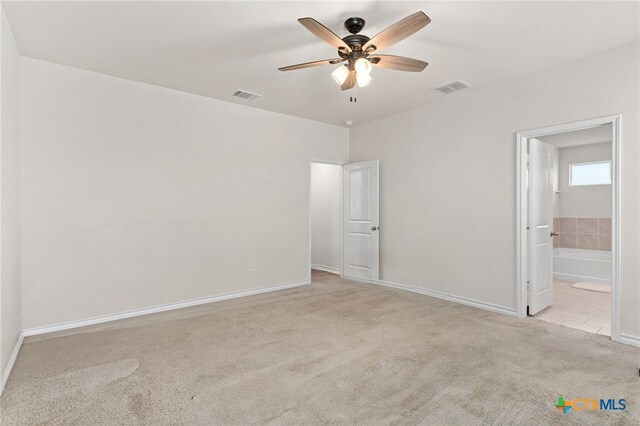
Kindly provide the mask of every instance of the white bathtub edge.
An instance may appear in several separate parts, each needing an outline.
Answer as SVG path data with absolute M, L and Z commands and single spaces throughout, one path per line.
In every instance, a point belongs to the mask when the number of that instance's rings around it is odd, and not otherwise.
M 554 272 L 553 277 L 556 280 L 576 282 L 588 282 L 602 284 L 611 285 L 611 280 L 604 279 L 593 277 L 586 276 L 574 275 L 563 273 L 558 273 Z

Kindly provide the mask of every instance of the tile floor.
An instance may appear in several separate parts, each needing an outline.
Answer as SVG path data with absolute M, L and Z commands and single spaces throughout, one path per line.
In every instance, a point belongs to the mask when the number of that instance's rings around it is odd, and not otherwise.
M 554 280 L 554 300 L 553 305 L 532 317 L 533 318 L 590 332 L 610 336 L 611 334 L 611 294 L 572 288 L 573 282 Z

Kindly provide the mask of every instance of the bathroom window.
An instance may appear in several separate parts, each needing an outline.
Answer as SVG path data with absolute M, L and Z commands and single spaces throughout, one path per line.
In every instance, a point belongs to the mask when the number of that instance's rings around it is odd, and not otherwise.
M 598 161 L 600 162 L 578 163 L 570 164 L 570 177 L 569 186 L 602 185 L 611 184 L 611 161 Z

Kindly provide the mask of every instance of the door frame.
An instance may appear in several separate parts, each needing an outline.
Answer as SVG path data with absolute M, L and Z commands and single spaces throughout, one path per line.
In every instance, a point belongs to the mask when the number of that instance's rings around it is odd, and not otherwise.
M 308 245 L 308 280 L 311 284 L 312 246 L 312 238 L 311 193 L 312 184 L 311 167 L 312 163 L 317 163 L 335 165 L 342 167 L 347 163 L 344 161 L 333 160 L 309 157 L 308 166 Z M 343 277 L 344 272 L 343 257 L 343 244 L 340 244 L 340 277 Z M 340 222 L 340 235 L 343 236 L 343 219 Z M 340 200 L 340 210 L 343 211 L 343 198 L 341 195 Z
M 527 315 L 528 241 L 527 227 L 528 211 L 528 194 L 526 177 L 527 163 L 527 146 L 529 138 L 535 138 L 564 132 L 588 129 L 602 125 L 611 124 L 612 128 L 612 219 L 611 241 L 612 257 L 611 304 L 611 339 L 620 342 L 620 305 L 619 276 L 621 255 L 620 246 L 620 165 L 621 114 L 612 115 L 517 132 L 516 149 L 516 177 L 517 181 L 516 190 L 516 232 L 517 242 L 516 246 L 517 292 L 517 316 L 524 319 Z

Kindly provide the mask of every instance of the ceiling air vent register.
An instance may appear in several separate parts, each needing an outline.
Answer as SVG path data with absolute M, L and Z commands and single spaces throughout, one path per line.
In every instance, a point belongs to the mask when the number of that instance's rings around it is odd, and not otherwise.
M 236 89 L 231 95 L 231 96 L 240 98 L 248 100 L 253 100 L 261 96 L 262 95 L 246 91 L 240 89 Z
M 461 80 L 458 80 L 451 82 L 435 88 L 433 90 L 439 93 L 446 95 L 453 93 L 472 87 L 469 83 Z

